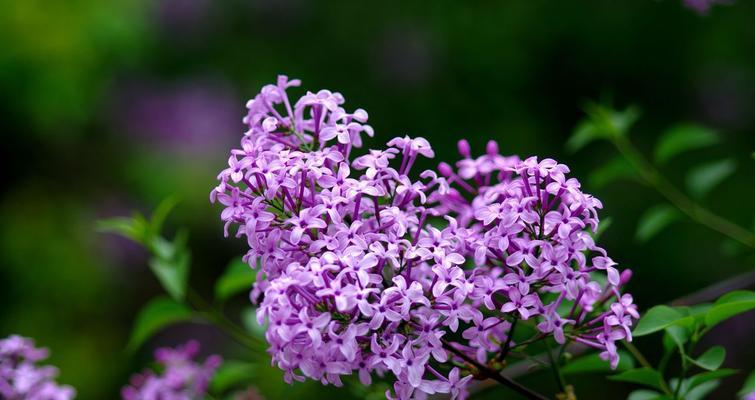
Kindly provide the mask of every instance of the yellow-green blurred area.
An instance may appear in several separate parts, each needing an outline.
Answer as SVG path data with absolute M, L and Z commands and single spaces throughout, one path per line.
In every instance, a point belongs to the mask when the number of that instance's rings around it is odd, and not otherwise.
M 683 6 L 681 0 L 585 1 L 489 1 L 383 2 L 280 0 L 68 0 L 5 0 L 0 3 L 0 114 L 2 129 L 0 188 L 0 338 L 17 332 L 52 350 L 50 361 L 61 369 L 60 381 L 76 386 L 81 399 L 114 399 L 130 374 L 147 366 L 152 348 L 197 337 L 206 349 L 233 358 L 225 338 L 211 328 L 189 324 L 165 331 L 133 355 L 124 351 L 135 314 L 144 303 L 162 291 L 146 265 L 146 253 L 130 242 L 94 231 L 96 219 L 150 210 L 170 194 L 182 200 L 168 222 L 169 229 L 188 227 L 192 254 L 191 285 L 207 295 L 227 263 L 244 252 L 244 242 L 223 239 L 218 208 L 209 204 L 208 195 L 233 146 L 241 138 L 245 101 L 281 73 L 303 80 L 303 90 L 332 89 L 345 95 L 347 109 L 366 108 L 377 136 L 367 145 L 380 146 L 395 135 L 423 136 L 432 142 L 438 160 L 456 160 L 455 141 L 466 137 L 479 154 L 489 139 L 498 140 L 503 153 L 552 157 L 570 166 L 585 188 L 604 202 L 603 216 L 614 221 L 600 240 L 613 259 L 635 272 L 629 288 L 640 307 L 666 302 L 754 268 L 753 251 L 684 218 L 643 242 L 636 240 L 637 219 L 648 209 L 664 201 L 656 191 L 628 180 L 602 185 L 587 177 L 616 155 L 608 143 L 594 143 L 577 153 L 566 152 L 565 144 L 589 100 L 608 101 L 621 108 L 635 103 L 643 114 L 629 136 L 648 155 L 662 132 L 680 122 L 699 124 L 714 130 L 721 140 L 717 144 L 685 153 L 661 165 L 662 172 L 683 189 L 687 172 L 698 165 L 731 158 L 736 169 L 698 201 L 750 231 L 755 225 L 755 1 L 743 0 L 713 7 L 705 16 Z M 727 366 L 749 370 L 755 361 L 753 317 L 750 312 L 710 338 L 730 348 Z M 359 388 L 322 389 L 317 383 L 287 388 L 279 375 L 262 369 L 257 378 L 259 390 L 269 398 L 364 397 Z M 574 381 L 580 399 L 619 398 L 630 390 L 620 383 L 585 377 Z M 715 393 L 725 399 L 737 390 L 742 377 Z M 241 295 L 228 309 L 241 309 L 248 301 Z M 481 395 L 496 398 L 493 390 Z

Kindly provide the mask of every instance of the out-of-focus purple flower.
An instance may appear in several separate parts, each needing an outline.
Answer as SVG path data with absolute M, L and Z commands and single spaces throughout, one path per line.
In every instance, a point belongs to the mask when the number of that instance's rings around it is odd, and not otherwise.
M 577 341 L 596 348 L 615 368 L 618 358 L 615 341 L 631 340 L 630 329 L 638 315 L 630 297 L 618 291 L 626 282 L 604 250 L 596 246 L 590 234 L 597 230 L 600 201 L 581 191 L 578 180 L 566 177 L 570 169 L 554 160 L 499 155 L 496 142 L 489 142 L 485 154 L 473 160 L 467 141 L 458 144 L 463 159 L 457 163 L 458 173 L 448 164 L 420 173 L 420 180 L 409 177 L 416 158 L 435 156 L 428 140 L 401 136 L 386 143 L 389 148 L 351 157 L 361 147 L 361 134 L 373 135 L 364 110 L 346 111 L 342 94 L 329 91 L 308 92 L 296 102 L 289 99 L 287 90 L 301 83 L 281 75 L 276 84 L 267 85 L 247 105 L 247 130 L 238 149 L 232 149 L 228 167 L 218 174 L 219 183 L 209 197 L 225 206 L 220 216 L 227 228 L 237 226 L 236 236 L 245 238 L 250 248 L 244 259 L 260 268 L 251 299 L 261 299 L 257 315 L 260 323 L 268 320 L 267 339 L 274 364 L 284 371 L 287 383 L 308 378 L 340 387 L 342 375 L 358 373 L 362 382 L 371 382 L 371 374 L 392 374 L 396 380 L 387 397 L 406 399 L 450 392 L 453 398 L 465 398 L 472 371 L 455 369 L 449 361 L 461 362 L 448 346 L 486 365 L 502 354 L 517 320 L 535 319 L 539 338 L 552 338 L 558 342 Z M 430 218 L 447 224 L 441 228 L 427 224 Z
M 124 387 L 121 392 L 123 400 L 198 400 L 204 398 L 208 384 L 215 371 L 222 361 L 220 357 L 216 355 L 209 356 L 203 363 L 198 363 L 195 359 L 199 352 L 199 343 L 195 341 L 190 341 L 183 345 L 173 348 L 161 348 L 155 351 L 155 359 L 164 369 L 160 376 L 148 370 L 140 374 L 133 375 L 130 380 L 130 384 Z
M 728 130 L 745 130 L 752 125 L 755 108 L 755 93 L 746 89 L 752 86 L 752 78 L 737 67 L 731 66 L 722 66 L 705 70 L 697 80 L 698 106 L 701 114 L 711 125 L 724 128 Z
M 150 144 L 161 146 L 172 151 L 209 154 L 228 144 L 239 125 L 237 113 L 238 102 L 234 93 L 230 86 L 221 81 L 203 78 L 199 78 L 170 84 L 134 81 L 117 85 L 113 90 L 114 103 L 111 113 L 116 125 L 125 132 Z
M 207 17 L 212 13 L 209 12 L 212 4 L 212 0 L 159 0 L 154 3 L 155 7 L 155 19 L 161 31 L 173 38 L 180 38 L 189 33 L 195 33 L 201 31 L 207 21 Z
M 68 385 L 58 385 L 54 380 L 59 371 L 53 366 L 36 366 L 37 362 L 48 358 L 48 350 L 35 347 L 33 340 L 16 335 L 12 335 L 7 338 L 0 340 L 0 398 L 12 400 L 18 399 L 31 400 L 67 400 L 75 398 L 75 390 Z
M 734 0 L 683 0 L 683 2 L 686 7 L 695 11 L 701 15 L 706 15 L 710 10 L 712 6 L 717 5 L 731 4 Z

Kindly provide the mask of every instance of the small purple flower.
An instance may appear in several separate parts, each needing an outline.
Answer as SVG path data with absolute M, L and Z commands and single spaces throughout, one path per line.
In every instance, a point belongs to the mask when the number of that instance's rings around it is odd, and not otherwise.
M 509 302 L 505 303 L 501 308 L 501 312 L 508 313 L 516 310 L 520 315 L 522 319 L 526 320 L 535 313 L 536 313 L 535 308 L 538 303 L 538 297 L 533 294 L 522 295 L 519 289 L 510 289 L 508 292 Z

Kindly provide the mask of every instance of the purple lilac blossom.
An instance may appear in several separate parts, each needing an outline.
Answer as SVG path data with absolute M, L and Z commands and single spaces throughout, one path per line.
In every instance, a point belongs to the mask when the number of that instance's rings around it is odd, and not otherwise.
M 49 352 L 43 348 L 35 348 L 33 340 L 16 335 L 12 335 L 5 339 L 0 340 L 0 398 L 10 400 L 67 400 L 75 398 L 75 390 L 68 385 L 58 385 L 54 380 L 58 373 L 57 368 L 50 366 L 37 366 L 37 362 L 46 359 Z
M 416 159 L 435 156 L 428 140 L 401 136 L 388 141 L 387 148 L 351 156 L 362 145 L 361 134 L 374 135 L 365 110 L 346 111 L 342 94 L 329 91 L 309 92 L 293 103 L 286 90 L 301 83 L 281 75 L 275 85 L 267 85 L 247 105 L 249 111 L 244 120 L 249 129 L 242 138 L 240 148 L 231 150 L 228 167 L 219 174 L 219 185 L 210 193 L 210 200 L 226 206 L 221 214 L 227 236 L 232 225 L 238 238 L 245 238 L 249 246 L 245 261 L 261 266 L 250 298 L 259 306 L 257 314 L 260 323 L 267 321 L 266 337 L 273 363 L 284 371 L 287 383 L 309 379 L 340 386 L 342 377 L 356 373 L 363 384 L 369 385 L 374 377 L 393 377 L 393 390 L 385 394 L 390 399 L 422 398 L 435 393 L 450 393 L 453 398 L 466 398 L 472 368 L 450 353 L 449 346 L 488 366 L 515 344 L 508 335 L 517 320 L 534 320 L 542 338 L 553 338 L 559 343 L 574 341 L 596 348 L 614 368 L 619 361 L 615 341 L 631 339 L 631 327 L 638 314 L 631 296 L 618 291 L 632 276 L 628 270 L 621 274 L 603 249 L 595 245 L 591 235 L 597 230 L 600 201 L 581 191 L 579 181 L 568 177 L 569 168 L 553 160 L 499 155 L 497 143 L 490 141 L 485 155 L 473 159 L 467 141 L 458 142 L 462 159 L 454 168 L 443 162 L 436 171 L 423 171 L 417 180 L 409 177 Z
M 733 3 L 731 0 L 683 0 L 684 6 L 695 11 L 701 15 L 706 15 L 714 5 L 721 4 L 721 5 Z
M 209 356 L 202 364 L 194 361 L 200 350 L 199 343 L 195 341 L 190 341 L 183 345 L 174 348 L 161 348 L 155 351 L 155 359 L 163 368 L 163 372 L 159 375 L 149 370 L 133 375 L 130 380 L 130 385 L 125 386 L 121 392 L 123 400 L 195 400 L 204 399 L 208 384 L 218 366 L 221 364 L 221 358 L 216 355 Z

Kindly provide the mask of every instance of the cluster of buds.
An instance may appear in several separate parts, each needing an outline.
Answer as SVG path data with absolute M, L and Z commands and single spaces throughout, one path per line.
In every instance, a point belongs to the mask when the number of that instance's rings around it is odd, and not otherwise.
M 569 168 L 554 161 L 500 156 L 496 144 L 491 141 L 486 154 L 473 160 L 466 140 L 458 144 L 463 158 L 455 168 L 442 163 L 437 171 L 411 172 L 417 158 L 435 156 L 429 142 L 423 138 L 397 137 L 387 142 L 387 148 L 352 157 L 352 151 L 362 145 L 361 134 L 373 135 L 365 110 L 345 111 L 343 95 L 325 90 L 308 93 L 292 104 L 286 90 L 301 83 L 281 76 L 276 84 L 266 86 L 248 105 L 247 130 L 238 149 L 231 150 L 228 167 L 217 176 L 220 182 L 209 197 L 225 206 L 221 214 L 227 236 L 230 225 L 235 227 L 235 236 L 245 238 L 250 248 L 244 259 L 260 268 L 251 296 L 258 305 L 259 323 L 267 323 L 266 337 L 273 362 L 284 371 L 287 382 L 308 378 L 339 386 L 342 376 L 356 374 L 366 386 L 375 377 L 392 377 L 393 389 L 385 394 L 390 398 L 420 398 L 433 393 L 450 393 L 453 398 L 465 398 L 474 367 L 468 362 L 492 365 L 518 344 L 511 337 L 518 321 L 534 321 L 540 339 L 554 338 L 558 342 L 576 341 L 597 348 L 614 367 L 618 361 L 615 342 L 622 339 L 631 340 L 630 327 L 638 315 L 630 296 L 618 292 L 631 274 L 620 274 L 604 250 L 594 244 L 591 233 L 597 230 L 600 201 L 582 192 L 576 179 L 566 177 Z

